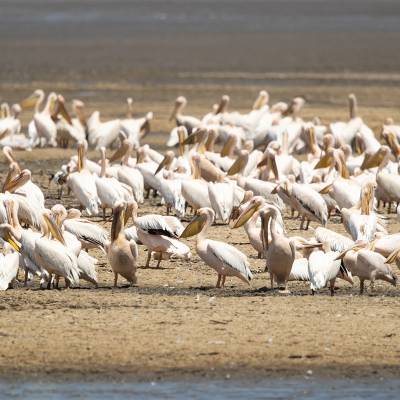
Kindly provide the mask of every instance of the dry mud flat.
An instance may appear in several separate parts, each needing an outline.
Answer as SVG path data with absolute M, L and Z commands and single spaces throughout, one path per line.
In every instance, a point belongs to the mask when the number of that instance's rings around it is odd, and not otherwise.
M 135 379 L 213 377 L 252 377 L 287 376 L 309 374 L 333 377 L 384 376 L 399 376 L 400 338 L 398 331 L 400 316 L 399 289 L 384 283 L 377 284 L 374 295 L 359 296 L 357 285 L 353 288 L 344 282 L 339 282 L 336 297 L 330 297 L 327 290 L 311 297 L 307 283 L 290 283 L 291 295 L 283 296 L 267 288 L 269 280 L 262 260 L 258 260 L 242 229 L 232 230 L 225 226 L 217 225 L 211 228 L 211 237 L 232 243 L 249 255 L 255 278 L 250 287 L 235 279 L 228 279 L 226 290 L 215 290 L 216 274 L 201 262 L 194 251 L 191 261 L 164 261 L 160 269 L 144 268 L 146 253 L 141 246 L 137 287 L 112 288 L 113 276 L 102 253 L 92 252 L 99 260 L 99 288 L 95 289 L 83 281 L 81 289 L 41 291 L 37 282 L 30 288 L 19 288 L 0 293 L 0 376 L 18 378 L 36 375 L 62 379 Z M 24 166 L 32 169 L 35 181 L 44 186 L 49 207 L 57 201 L 55 187 L 48 188 L 47 171 L 56 170 L 63 156 L 58 150 L 36 150 L 30 153 L 17 153 Z M 298 230 L 299 220 L 285 219 L 289 235 L 312 235 L 312 230 L 305 233 Z M 139 211 L 165 213 L 156 199 L 150 199 Z M 343 233 L 343 228 L 336 216 L 328 226 Z M 390 232 L 398 231 L 398 225 L 392 217 L 387 224 Z M 71 197 L 64 196 L 61 201 L 68 206 L 77 206 Z M 110 223 L 93 218 L 109 229 Z M 46 164 L 38 161 L 47 158 Z M 4 162 L 2 176 L 4 180 Z

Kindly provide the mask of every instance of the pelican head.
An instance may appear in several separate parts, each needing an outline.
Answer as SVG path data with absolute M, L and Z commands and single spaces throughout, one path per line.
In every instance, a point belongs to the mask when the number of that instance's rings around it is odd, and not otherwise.
M 64 97 L 60 94 L 56 96 L 55 110 L 55 114 L 57 115 L 59 114 L 66 120 L 68 124 L 72 125 L 72 121 L 70 116 L 67 110 L 65 105 L 65 101 Z
M 65 241 L 60 228 L 54 219 L 50 210 L 45 210 L 42 214 L 44 220 L 47 227 L 48 232 L 52 235 L 53 239 L 54 239 L 65 245 Z
M 249 202 L 249 203 L 245 209 L 241 213 L 233 226 L 233 229 L 238 228 L 242 226 L 252 217 L 255 212 L 259 211 L 261 207 L 265 206 L 265 201 L 263 197 L 259 196 L 254 196 Z
M 378 149 L 376 153 L 369 157 L 365 157 L 365 158 L 361 166 L 362 171 L 363 170 L 380 166 L 384 160 L 388 160 L 389 157 L 391 153 L 391 151 L 389 147 L 385 145 L 383 145 Z
M 171 121 L 181 112 L 186 105 L 187 104 L 187 100 L 184 96 L 180 96 L 176 98 L 172 112 L 169 119 Z
M 27 109 L 32 108 L 36 105 L 39 100 L 44 98 L 44 91 L 40 89 L 37 89 L 28 97 L 21 102 L 20 104 L 22 108 L 23 109 Z
M 56 204 L 51 208 L 51 212 L 54 217 L 56 222 L 58 226 L 62 226 L 61 225 L 63 222 L 68 216 L 68 214 L 65 208 L 62 204 Z
M 72 208 L 68 210 L 67 215 L 67 219 L 77 219 L 81 217 L 81 211 L 77 209 L 73 208 Z
M 248 150 L 241 150 L 239 154 L 239 155 L 235 161 L 231 166 L 227 172 L 227 175 L 234 175 L 241 172 L 246 166 L 248 162 L 249 153 Z
M 166 152 L 164 158 L 160 163 L 155 172 L 154 175 L 156 175 L 160 172 L 162 168 L 166 167 L 166 169 L 169 169 L 172 164 L 173 160 L 175 159 L 175 155 L 173 151 L 170 150 Z
M 258 110 L 260 109 L 267 104 L 268 104 L 269 99 L 269 95 L 267 91 L 263 90 L 261 90 L 256 100 L 253 105 L 253 110 Z
M 195 216 L 192 220 L 186 227 L 180 236 L 180 238 L 186 238 L 194 236 L 201 232 L 207 223 L 211 224 L 215 218 L 215 214 L 213 210 L 209 208 L 205 207 L 206 208 L 201 208 L 197 211 Z
M 6 191 L 12 192 L 16 190 L 20 187 L 24 185 L 26 183 L 31 179 L 31 173 L 28 169 L 24 169 L 17 175 L 15 177 L 8 180 L 4 183 L 3 189 L 4 193 Z
M 9 243 L 17 252 L 21 252 L 21 244 L 18 242 L 21 237 L 13 227 L 9 224 L 1 224 L 0 227 L 0 237 L 5 241 Z

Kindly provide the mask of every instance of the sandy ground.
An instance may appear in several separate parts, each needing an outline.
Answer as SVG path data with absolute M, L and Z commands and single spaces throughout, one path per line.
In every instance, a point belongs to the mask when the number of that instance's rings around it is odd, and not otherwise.
M 147 252 L 141 246 L 137 287 L 112 288 L 113 276 L 103 254 L 97 251 L 92 252 L 99 260 L 99 289 L 83 282 L 80 289 L 41 291 L 36 281 L 31 288 L 20 287 L 0 294 L 0 377 L 20 378 L 35 375 L 64 379 L 148 379 L 172 377 L 237 377 L 288 376 L 302 374 L 351 377 L 360 376 L 399 376 L 400 340 L 398 325 L 400 315 L 399 290 L 385 283 L 378 283 L 373 294 L 358 296 L 358 280 L 355 287 L 339 281 L 336 296 L 332 298 L 326 289 L 312 297 L 306 283 L 290 283 L 291 295 L 283 296 L 269 289 L 269 276 L 264 271 L 264 260 L 258 260 L 242 229 L 232 230 L 225 226 L 213 226 L 210 235 L 235 245 L 249 256 L 255 278 L 250 287 L 235 279 L 228 279 L 226 290 L 215 290 L 216 274 L 199 260 L 194 250 L 191 261 L 163 261 L 161 269 L 143 268 Z M 123 102 L 128 93 L 134 93 L 138 113 L 153 110 L 156 117 L 147 141 L 162 150 L 171 125 L 165 121 L 176 94 L 185 93 L 189 99 L 188 113 L 201 114 L 208 110 L 211 103 L 226 91 L 233 97 L 233 108 L 247 109 L 260 88 L 253 85 L 220 85 L 201 86 L 169 85 L 149 88 L 145 86 L 122 87 L 99 84 L 92 86 L 86 99 L 89 109 L 101 109 L 107 117 L 123 115 Z M 272 100 L 287 99 L 299 93 L 306 93 L 310 104 L 304 111 L 306 119 L 318 114 L 325 121 L 347 118 L 346 98 L 349 88 L 345 83 L 340 86 L 313 86 L 271 87 Z M 48 174 L 55 171 L 75 150 L 38 150 L 16 153 L 22 165 L 33 170 L 33 180 L 43 186 L 48 207 L 58 202 L 55 187 L 49 187 Z M 397 102 L 400 89 L 392 88 L 389 92 L 378 86 L 359 87 L 353 88 L 360 98 L 360 112 L 376 131 L 385 116 L 398 116 Z M 32 86 L 2 84 L 2 94 L 16 102 L 32 90 Z M 57 83 L 52 86 L 69 99 L 83 93 L 81 88 Z M 305 233 L 298 230 L 300 220 L 291 220 L 287 214 L 285 220 L 289 235 L 312 236 L 312 229 Z M 151 198 L 140 209 L 141 213 L 151 212 L 164 213 L 158 198 Z M 333 217 L 328 227 L 344 233 L 338 217 Z M 388 222 L 389 232 L 397 232 L 399 228 L 392 213 Z M 60 202 L 69 206 L 78 205 L 71 197 L 65 195 Z M 5 177 L 5 164 L 2 158 L 0 163 L 1 179 Z M 93 219 L 109 229 L 111 223 Z M 29 113 L 23 113 L 24 124 L 29 120 Z

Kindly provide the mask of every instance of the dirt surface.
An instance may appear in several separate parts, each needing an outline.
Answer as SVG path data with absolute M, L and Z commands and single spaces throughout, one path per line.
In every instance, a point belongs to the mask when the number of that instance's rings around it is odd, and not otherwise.
M 400 39 L 400 6 L 397 0 L 337 1 L 294 0 L 282 1 L 170 1 L 111 0 L 93 1 L 0 0 L 0 101 L 18 102 L 37 88 L 62 93 L 67 101 L 78 98 L 85 102 L 88 114 L 98 108 L 103 119 L 122 117 L 126 111 L 125 98 L 133 97 L 135 115 L 153 111 L 152 130 L 144 141 L 162 152 L 172 125 L 168 119 L 174 99 L 180 94 L 188 98 L 187 114 L 205 115 L 225 92 L 231 96 L 231 110 L 248 111 L 261 88 L 269 91 L 272 103 L 302 95 L 308 100 L 302 115 L 307 120 L 319 115 L 323 123 L 348 119 L 347 96 L 352 91 L 358 96 L 360 114 L 378 135 L 382 122 L 388 117 L 400 120 L 399 52 L 394 51 Z M 193 253 L 191 261 L 163 261 L 161 269 L 143 268 L 147 252 L 141 246 L 137 286 L 112 289 L 113 275 L 102 252 L 90 251 L 98 260 L 99 289 L 83 283 L 80 289 L 42 291 L 36 281 L 30 288 L 20 287 L 0 293 L 0 378 L 25 378 L 32 375 L 63 379 L 149 379 L 171 377 L 280 377 L 309 374 L 342 377 L 371 376 L 400 376 L 399 289 L 377 281 L 375 292 L 359 297 L 357 279 L 354 287 L 339 281 L 335 298 L 325 290 L 312 297 L 306 283 L 290 282 L 291 296 L 282 296 L 268 289 L 269 277 L 242 229 L 234 230 L 217 224 L 211 228 L 211 237 L 229 242 L 248 254 L 255 277 L 250 288 L 237 279 L 228 278 L 226 290 L 215 290 L 216 274 Z M 49 178 L 76 150 L 40 150 L 16 153 L 21 165 L 32 170 L 34 179 L 44 190 L 48 208 L 60 201 L 67 206 L 78 206 L 75 200 L 67 196 L 58 201 L 56 188 L 49 185 Z M 312 229 L 305 233 L 298 230 L 300 222 L 285 215 L 288 236 L 312 236 Z M 166 213 L 157 198 L 147 201 L 139 212 Z M 388 219 L 388 231 L 398 233 L 399 227 L 393 213 Z M 344 233 L 337 215 L 329 223 L 328 227 Z M 21 116 L 25 131 L 32 114 L 24 111 Z M 0 180 L 4 180 L 6 165 L 0 155 Z M 111 223 L 92 218 L 109 229 Z M 89 158 L 96 159 L 98 154 L 90 151 Z
M 141 246 L 137 287 L 112 288 L 113 275 L 102 252 L 90 251 L 98 260 L 99 289 L 83 282 L 80 289 L 41 291 L 36 281 L 29 289 L 21 287 L 0 293 L 0 376 L 18 378 L 36 375 L 62 379 L 140 379 L 224 376 L 239 377 L 286 376 L 311 373 L 326 376 L 399 376 L 400 340 L 398 328 L 400 314 L 399 289 L 379 281 L 373 294 L 358 296 L 358 280 L 354 287 L 339 280 L 336 296 L 332 298 L 326 289 L 311 297 L 307 283 L 290 282 L 291 296 L 282 296 L 268 289 L 269 277 L 264 271 L 264 261 L 258 259 L 242 229 L 230 230 L 227 226 L 217 225 L 211 228 L 211 237 L 229 242 L 248 254 L 255 277 L 250 288 L 235 278 L 228 278 L 226 290 L 214 289 L 217 274 L 197 258 L 194 249 L 191 261 L 163 261 L 160 269 L 144 268 L 146 252 Z M 32 169 L 34 181 L 40 184 L 46 195 L 46 203 L 49 207 L 60 201 L 66 206 L 77 206 L 77 201 L 66 195 L 58 201 L 56 187 L 49 185 L 48 174 L 55 171 L 75 151 L 42 149 L 29 152 L 16 152 L 17 157 L 23 166 Z M 304 111 L 308 116 L 321 115 L 326 119 L 346 118 L 345 101 L 339 102 L 346 87 L 323 93 L 332 103 L 316 102 Z M 371 106 L 361 109 L 371 125 L 377 127 L 381 118 L 397 112 L 391 106 L 393 98 L 388 96 L 385 107 L 372 107 L 372 100 L 380 88 L 360 88 L 363 100 Z M 169 125 L 164 121 L 171 102 L 147 100 L 139 107 L 150 107 L 158 116 L 159 133 L 151 133 L 148 137 L 150 144 L 162 149 Z M 113 101 L 121 92 L 110 92 L 106 98 L 95 92 L 91 98 L 90 107 L 103 109 L 108 104 L 107 115 L 117 115 L 121 107 Z M 254 88 L 243 87 L 243 96 L 237 87 L 229 90 L 244 108 L 250 101 L 255 92 Z M 303 232 L 298 230 L 300 221 L 285 215 L 285 221 L 289 236 L 300 235 L 311 236 L 313 229 Z M 151 198 L 140 208 L 140 212 L 166 213 L 159 204 L 159 198 Z M 207 112 L 206 98 L 200 95 L 190 109 L 199 114 Z M 327 227 L 345 233 L 338 217 L 333 217 Z M 388 221 L 388 231 L 397 232 L 399 227 L 392 213 Z M 298 88 L 316 97 L 324 90 L 314 87 Z M 218 86 L 209 91 L 213 98 L 229 88 Z M 5 162 L 1 159 L 1 179 L 5 177 Z M 109 229 L 111 223 L 92 218 Z M 294 95 L 299 89 L 284 92 Z M 149 93 L 142 88 L 143 98 Z M 27 112 L 22 120 L 29 121 Z M 92 152 L 90 158 L 99 157 Z M 188 241 L 193 248 L 193 239 Z M 272 95 L 278 97 L 282 91 Z

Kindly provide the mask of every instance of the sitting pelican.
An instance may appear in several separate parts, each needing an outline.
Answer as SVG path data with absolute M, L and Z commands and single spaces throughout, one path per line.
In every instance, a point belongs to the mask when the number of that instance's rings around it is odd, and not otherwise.
M 249 284 L 253 276 L 249 267 L 249 263 L 246 256 L 234 247 L 224 242 L 207 239 L 207 231 L 213 222 L 215 217 L 214 211 L 209 208 L 200 208 L 196 213 L 194 218 L 181 234 L 181 238 L 186 238 L 197 235 L 196 246 L 197 253 L 203 261 L 217 272 L 218 276 L 216 288 L 224 287 L 226 276 L 235 276 Z
M 125 238 L 124 231 L 126 205 L 120 204 L 113 209 L 113 218 L 111 230 L 111 239 L 106 246 L 106 253 L 114 274 L 114 287 L 117 287 L 118 275 L 120 275 L 126 279 L 132 285 L 136 284 L 137 280 L 136 273 L 136 267 L 138 256 L 138 249 L 136 244 L 133 240 L 129 241 Z

